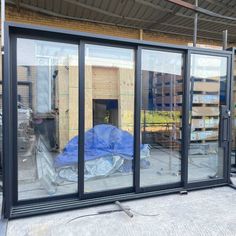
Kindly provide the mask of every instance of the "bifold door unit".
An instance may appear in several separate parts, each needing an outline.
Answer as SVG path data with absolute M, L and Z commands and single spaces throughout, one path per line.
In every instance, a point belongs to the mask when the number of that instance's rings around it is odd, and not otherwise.
M 113 202 L 184 191 L 199 188 L 227 185 L 229 181 L 230 129 L 231 64 L 233 53 L 229 51 L 212 50 L 164 44 L 98 35 L 11 23 L 5 23 L 5 32 L 3 96 L 3 146 L 4 168 L 4 217 L 15 218 Z

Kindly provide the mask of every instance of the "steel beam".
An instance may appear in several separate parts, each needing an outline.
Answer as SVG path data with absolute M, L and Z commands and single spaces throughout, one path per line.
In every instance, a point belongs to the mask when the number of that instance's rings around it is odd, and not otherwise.
M 199 13 L 213 17 L 229 20 L 234 21 L 236 21 L 236 19 L 235 17 L 225 16 L 208 10 L 197 6 L 190 3 L 188 3 L 182 0 L 165 0 L 171 3 L 175 4 L 181 7 L 183 7 L 189 10 L 193 11 L 197 13 Z
M 194 29 L 193 42 L 193 46 L 196 47 L 197 43 L 197 37 L 198 23 L 198 14 L 199 13 L 195 12 L 194 25 Z M 198 0 L 195 0 L 195 5 L 197 8 L 198 4 Z

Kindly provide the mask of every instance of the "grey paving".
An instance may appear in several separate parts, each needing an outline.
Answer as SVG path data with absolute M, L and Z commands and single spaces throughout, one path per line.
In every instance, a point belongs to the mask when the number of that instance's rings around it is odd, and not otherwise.
M 95 213 L 100 210 L 111 209 L 118 208 L 113 204 L 97 207 L 89 208 L 42 216 L 13 220 L 8 223 L 8 236 L 55 236 L 65 235 L 68 236 L 80 235 L 85 236 L 102 236 L 106 235 L 119 236 L 150 236 L 154 235 L 161 236 L 175 236 L 179 235 L 184 236 L 206 235 L 207 236 L 226 235 L 232 236 L 236 235 L 236 190 L 226 187 L 215 188 L 190 192 L 188 195 L 182 195 L 176 194 L 158 197 L 149 198 L 125 202 L 123 204 L 140 213 L 145 214 L 160 214 L 157 216 L 142 216 L 134 212 L 134 217 L 130 218 L 122 212 L 110 214 L 79 218 L 69 223 L 70 220 L 76 217 Z

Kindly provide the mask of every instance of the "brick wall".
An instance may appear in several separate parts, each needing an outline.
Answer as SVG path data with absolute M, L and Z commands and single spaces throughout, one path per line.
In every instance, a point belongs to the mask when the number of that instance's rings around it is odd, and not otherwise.
M 108 25 L 88 22 L 76 20 L 70 20 L 46 15 L 27 10 L 22 8 L 18 12 L 17 8 L 9 5 L 7 5 L 6 10 L 6 20 L 15 22 L 39 25 L 62 28 L 66 29 L 82 31 L 86 32 L 103 34 L 127 38 L 140 39 L 140 31 L 136 29 Z M 149 31 L 143 31 L 143 40 L 156 41 L 166 43 L 179 44 L 186 45 L 190 42 L 192 42 L 192 38 L 183 37 L 174 35 L 165 34 Z M 215 45 L 219 45 L 219 43 L 211 40 L 198 40 L 199 45 L 200 44 Z

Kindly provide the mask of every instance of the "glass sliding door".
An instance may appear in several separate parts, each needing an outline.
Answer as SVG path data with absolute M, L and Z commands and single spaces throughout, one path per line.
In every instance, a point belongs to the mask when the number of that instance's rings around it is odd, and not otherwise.
M 78 156 L 76 138 L 78 134 L 78 45 L 63 43 L 20 38 L 17 38 L 17 111 L 18 121 L 17 152 L 18 174 L 18 200 L 46 197 L 74 193 L 77 193 L 77 170 Z
M 85 44 L 85 117 L 84 178 L 84 192 L 86 193 L 118 189 L 133 186 L 133 175 L 134 123 L 134 103 L 135 73 L 135 51 L 132 49 L 125 48 Z
M 148 50 L 142 49 L 142 63 L 141 67 L 142 71 L 141 82 L 141 130 L 140 165 L 140 183 L 141 187 L 150 186 L 170 184 L 180 182 L 181 178 L 181 125 L 182 109 L 183 87 L 183 55 L 180 53 L 166 51 Z
M 235 174 L 236 172 L 236 59 L 234 59 L 234 65 L 233 78 L 232 99 L 234 99 L 230 102 L 232 102 L 232 116 L 231 114 L 232 120 L 232 131 L 231 135 L 232 139 L 231 150 L 231 172 Z M 234 52 L 235 54 L 235 51 Z
M 193 54 L 191 55 L 190 76 L 190 122 L 191 127 L 189 152 L 188 159 L 188 181 L 196 181 L 216 179 L 223 178 L 224 158 L 224 142 L 227 141 L 228 133 L 227 114 L 228 114 L 226 85 L 227 79 L 227 57 L 215 56 L 207 55 Z

